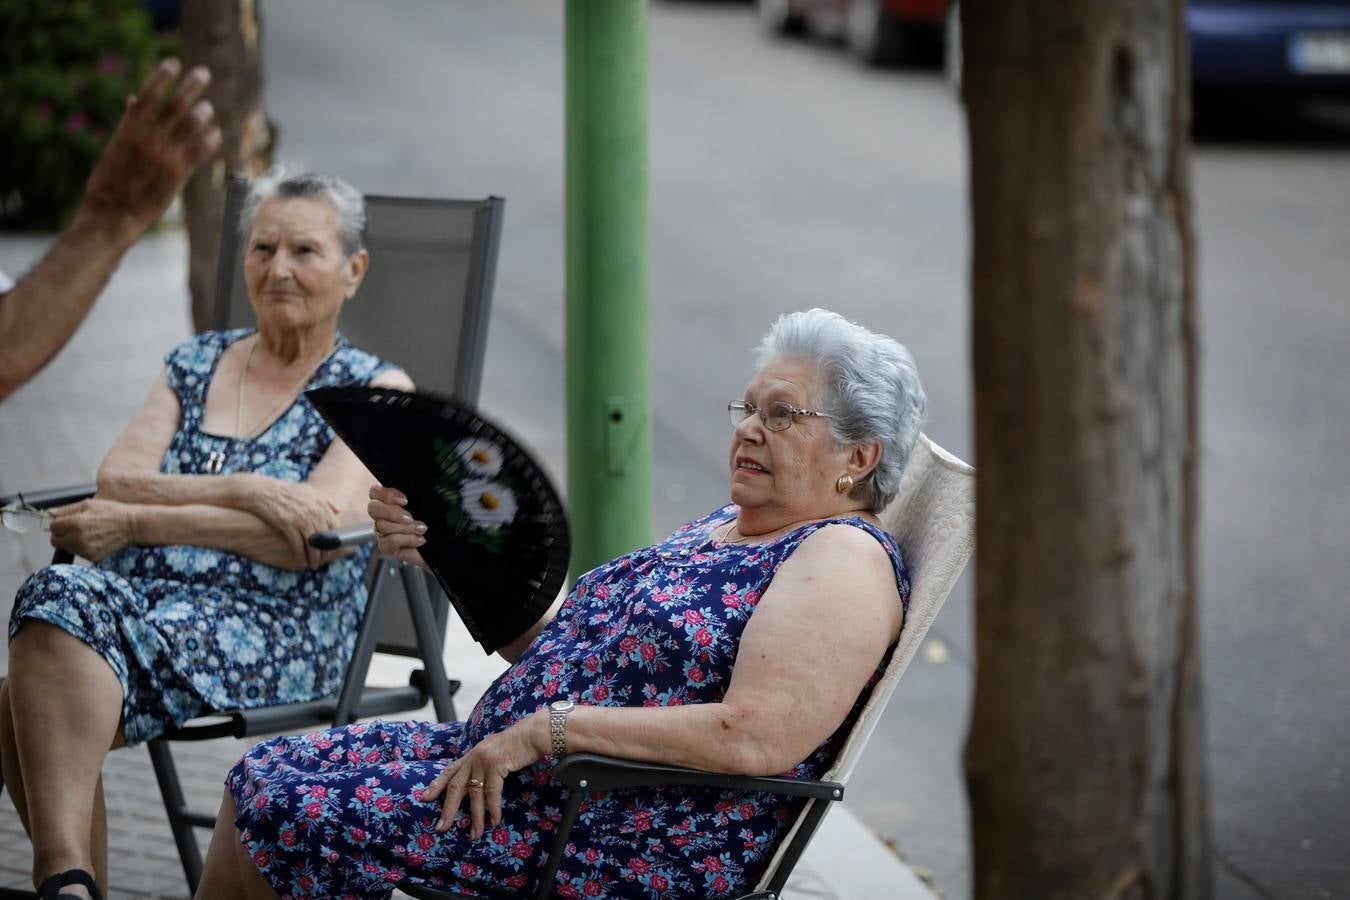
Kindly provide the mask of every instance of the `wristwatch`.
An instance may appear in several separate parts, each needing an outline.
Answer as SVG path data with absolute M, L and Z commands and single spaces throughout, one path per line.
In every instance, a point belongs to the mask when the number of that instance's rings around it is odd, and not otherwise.
M 551 754 L 556 758 L 561 758 L 566 755 L 566 741 L 565 726 L 568 713 L 576 706 L 571 699 L 556 700 L 549 704 L 549 729 L 551 741 Z

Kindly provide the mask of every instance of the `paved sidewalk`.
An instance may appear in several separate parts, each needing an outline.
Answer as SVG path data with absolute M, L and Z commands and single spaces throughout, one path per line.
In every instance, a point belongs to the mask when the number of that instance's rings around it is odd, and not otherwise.
M 82 330 L 51 366 L 0 407 L 0 493 L 89 482 L 103 455 L 141 403 L 161 365 L 163 354 L 189 334 L 186 293 L 186 241 L 176 228 L 144 240 L 129 255 Z M 108 811 L 112 897 L 184 897 L 185 886 L 146 751 L 141 747 L 111 753 L 103 771 Z M 787 898 L 931 900 L 933 892 L 844 806 L 831 812 L 788 885 Z M 178 746 L 175 753 L 190 803 L 208 810 L 219 804 L 223 774 L 250 742 L 220 741 Z M 505 664 L 497 657 L 486 657 L 462 629 L 452 627 L 446 650 L 447 669 L 465 683 L 456 704 L 463 715 Z M 0 533 L 0 610 L 6 623 L 16 589 L 26 574 L 50 559 L 45 537 Z M 10 802 L 0 800 L 0 887 L 29 887 L 30 847 Z M 0 269 L 16 277 L 40 256 L 46 240 L 3 236 L 0 240 Z M 512 421 L 512 400 L 522 386 L 484 384 L 484 404 L 507 422 Z M 396 659 L 377 659 L 375 677 L 390 684 L 406 683 L 406 663 Z M 0 673 L 7 669 L 7 642 L 0 642 Z M 559 439 L 534 441 L 538 449 L 560 446 Z M 562 460 L 552 460 L 554 471 L 562 471 Z

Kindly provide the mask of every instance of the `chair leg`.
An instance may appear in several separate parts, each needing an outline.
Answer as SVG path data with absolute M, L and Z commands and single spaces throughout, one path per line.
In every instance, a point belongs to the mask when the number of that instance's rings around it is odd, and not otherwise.
M 388 591 L 395 575 L 396 563 L 385 560 L 377 555 L 373 561 L 367 596 L 367 603 L 340 692 L 332 725 L 337 726 L 349 724 L 357 720 L 356 712 L 362 697 L 367 674 L 377 642 L 379 626 L 381 622 Z
M 163 740 L 151 740 L 148 747 L 171 830 L 191 893 L 195 895 L 201 877 L 203 865 L 200 851 L 193 828 L 194 824 L 200 825 L 202 817 L 191 812 L 187 806 L 168 742 Z
M 410 614 L 427 677 L 427 686 L 438 721 L 456 721 L 457 716 L 442 657 L 444 645 L 443 635 L 436 623 L 425 581 L 421 571 L 412 566 L 405 565 L 402 569 L 403 581 Z

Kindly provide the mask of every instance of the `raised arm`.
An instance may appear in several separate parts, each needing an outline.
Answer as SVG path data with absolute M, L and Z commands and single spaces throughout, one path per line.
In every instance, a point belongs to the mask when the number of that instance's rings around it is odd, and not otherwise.
M 128 99 L 126 114 L 96 164 L 71 226 L 60 236 L 44 258 L 6 294 L 0 295 L 0 402 L 53 358 L 78 326 L 132 244 L 160 217 L 192 172 L 216 151 L 222 141 L 209 102 L 200 99 L 209 82 L 209 72 L 201 67 L 191 70 L 168 101 L 160 102 L 179 75 L 180 63 L 171 59 L 161 63 L 138 94 Z
M 849 525 L 829 525 L 809 536 L 781 567 L 743 632 L 730 685 L 722 702 L 660 708 L 577 706 L 565 723 L 567 752 L 590 752 L 706 770 L 751 775 L 781 774 L 805 758 L 838 728 L 901 627 L 903 613 L 888 555 L 873 537 Z M 426 796 L 435 797 L 444 789 L 442 831 L 454 817 L 448 813 L 459 806 L 470 776 L 487 782 L 481 796 L 470 797 L 473 833 L 482 833 L 484 816 L 494 825 L 499 819 L 500 790 L 506 776 L 551 752 L 546 709 L 487 739 L 439 775 Z

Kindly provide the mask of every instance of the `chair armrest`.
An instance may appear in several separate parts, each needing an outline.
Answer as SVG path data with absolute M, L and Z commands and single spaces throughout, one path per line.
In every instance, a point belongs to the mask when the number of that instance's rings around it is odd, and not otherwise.
M 23 501 L 34 508 L 46 509 L 76 502 L 94 496 L 97 487 L 93 483 L 74 486 L 28 492 L 22 492 Z M 0 506 L 19 502 L 19 494 L 10 496 L 0 497 Z
M 320 531 L 310 535 L 308 539 L 309 544 L 312 548 L 328 551 L 349 547 L 357 546 L 375 541 L 376 537 L 373 524 L 368 523 L 340 529 L 335 529 Z
M 681 785 L 752 791 L 833 801 L 842 799 L 844 788 L 843 784 L 789 778 L 743 776 L 626 760 L 586 753 L 569 754 L 558 762 L 551 776 L 571 788 L 589 791 L 606 791 L 625 788 L 671 786 Z

